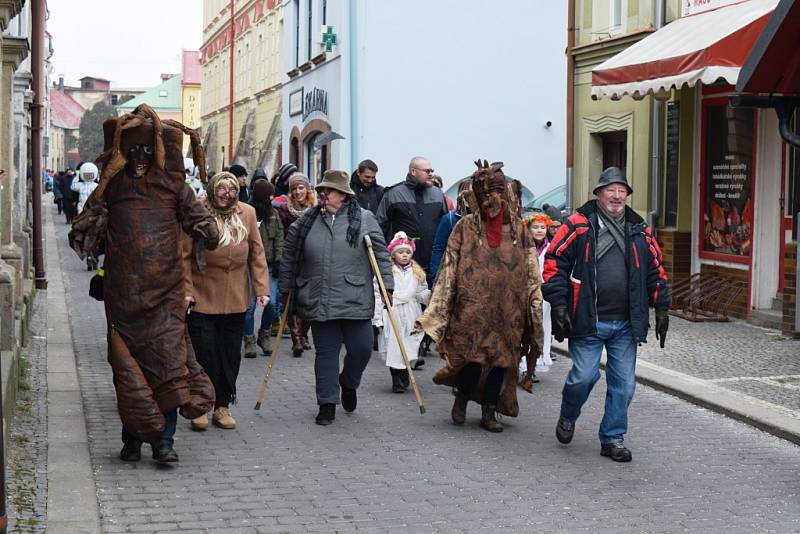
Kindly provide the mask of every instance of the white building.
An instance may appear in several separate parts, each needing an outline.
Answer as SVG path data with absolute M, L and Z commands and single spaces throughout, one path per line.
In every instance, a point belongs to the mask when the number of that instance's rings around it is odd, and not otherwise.
M 380 167 L 379 182 L 387 186 L 404 179 L 411 156 L 426 155 L 447 186 L 474 171 L 473 161 L 479 158 L 505 162 L 505 171 L 539 194 L 565 183 L 566 49 L 567 3 L 510 0 L 500 3 L 466 0 L 388 2 L 305 0 L 289 0 L 284 12 L 283 60 L 287 76 L 283 88 L 283 161 L 293 161 L 314 180 L 328 167 L 352 171 L 359 161 L 369 157 Z M 330 141 L 329 131 L 345 138 Z

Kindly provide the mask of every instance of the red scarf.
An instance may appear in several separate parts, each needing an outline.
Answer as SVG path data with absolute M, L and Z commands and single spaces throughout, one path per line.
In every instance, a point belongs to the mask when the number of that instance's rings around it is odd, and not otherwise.
M 502 239 L 502 232 L 504 213 L 500 212 L 493 218 L 486 214 L 486 227 L 487 239 L 490 247 L 495 248 L 500 246 Z

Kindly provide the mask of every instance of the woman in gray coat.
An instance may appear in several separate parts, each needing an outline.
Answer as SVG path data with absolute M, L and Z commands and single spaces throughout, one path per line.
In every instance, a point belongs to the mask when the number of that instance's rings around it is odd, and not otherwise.
M 349 176 L 343 171 L 328 170 L 315 188 L 319 196 L 319 205 L 307 210 L 289 229 L 285 240 L 280 266 L 279 291 L 284 298 L 293 293 L 293 306 L 296 314 L 311 323 L 316 355 L 315 363 L 316 391 L 319 408 L 316 424 L 330 425 L 335 417 L 335 408 L 340 399 L 344 409 L 350 413 L 357 408 L 356 391 L 371 354 L 373 339 L 371 321 L 374 311 L 373 275 L 363 237 L 369 234 L 387 291 L 393 288 L 391 264 L 381 229 L 372 213 L 359 207 L 349 183 Z M 339 354 L 343 343 L 347 351 L 341 375 L 339 371 Z

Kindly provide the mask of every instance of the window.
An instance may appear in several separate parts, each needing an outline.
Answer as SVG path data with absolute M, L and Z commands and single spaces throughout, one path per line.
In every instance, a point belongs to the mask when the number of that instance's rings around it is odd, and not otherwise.
M 300 4 L 299 0 L 294 0 L 295 25 L 295 66 L 299 66 L 300 62 L 299 61 L 300 26 Z
M 322 25 L 327 25 L 327 0 L 321 0 L 321 21 Z
M 159 90 L 159 94 L 157 95 L 161 98 L 165 98 L 168 97 L 168 92 L 169 91 L 161 89 L 163 90 Z
M 610 5 L 611 18 L 610 19 L 610 29 L 621 29 L 622 23 L 623 0 L 611 0 Z
M 601 139 L 602 147 L 602 153 L 603 169 L 613 166 L 621 169 L 623 173 L 626 173 L 627 153 L 627 131 L 617 131 L 613 132 L 599 133 Z
M 314 0 L 307 0 L 307 59 L 310 60 L 312 56 L 312 41 L 314 32 L 313 31 L 312 21 L 313 17 L 313 11 L 312 6 Z

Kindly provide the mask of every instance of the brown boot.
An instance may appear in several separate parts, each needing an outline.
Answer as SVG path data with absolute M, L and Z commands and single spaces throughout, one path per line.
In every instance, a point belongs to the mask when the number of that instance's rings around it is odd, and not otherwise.
M 451 412 L 451 417 L 454 423 L 458 425 L 463 425 L 465 421 L 467 405 L 468 403 L 468 397 L 460 392 L 456 392 L 455 398 L 453 406 Z
M 482 404 L 482 415 L 480 423 L 480 426 L 490 432 L 497 433 L 502 432 L 504 428 L 502 423 L 496 419 L 495 412 L 496 406 L 493 404 Z
M 302 342 L 302 319 L 296 316 L 291 316 L 290 321 L 290 332 L 293 345 L 292 350 L 294 357 L 301 357 L 304 349 Z
M 251 335 L 249 336 L 244 336 L 244 358 L 255 358 L 257 354 L 256 336 Z
M 212 419 L 214 425 L 220 428 L 225 429 L 232 429 L 236 428 L 236 423 L 235 419 L 231 415 L 231 413 L 228 407 L 219 407 L 213 412 Z
M 270 329 L 259 329 L 258 334 L 257 340 L 257 344 L 265 354 L 271 353 L 271 348 L 269 343 L 270 335 Z
M 203 431 L 207 429 L 209 424 L 208 418 L 207 414 L 203 414 L 203 415 L 191 420 L 191 429 L 195 431 Z
M 311 350 L 312 348 L 307 336 L 310 329 L 310 321 L 301 320 L 300 332 L 301 334 L 301 344 L 304 350 Z

